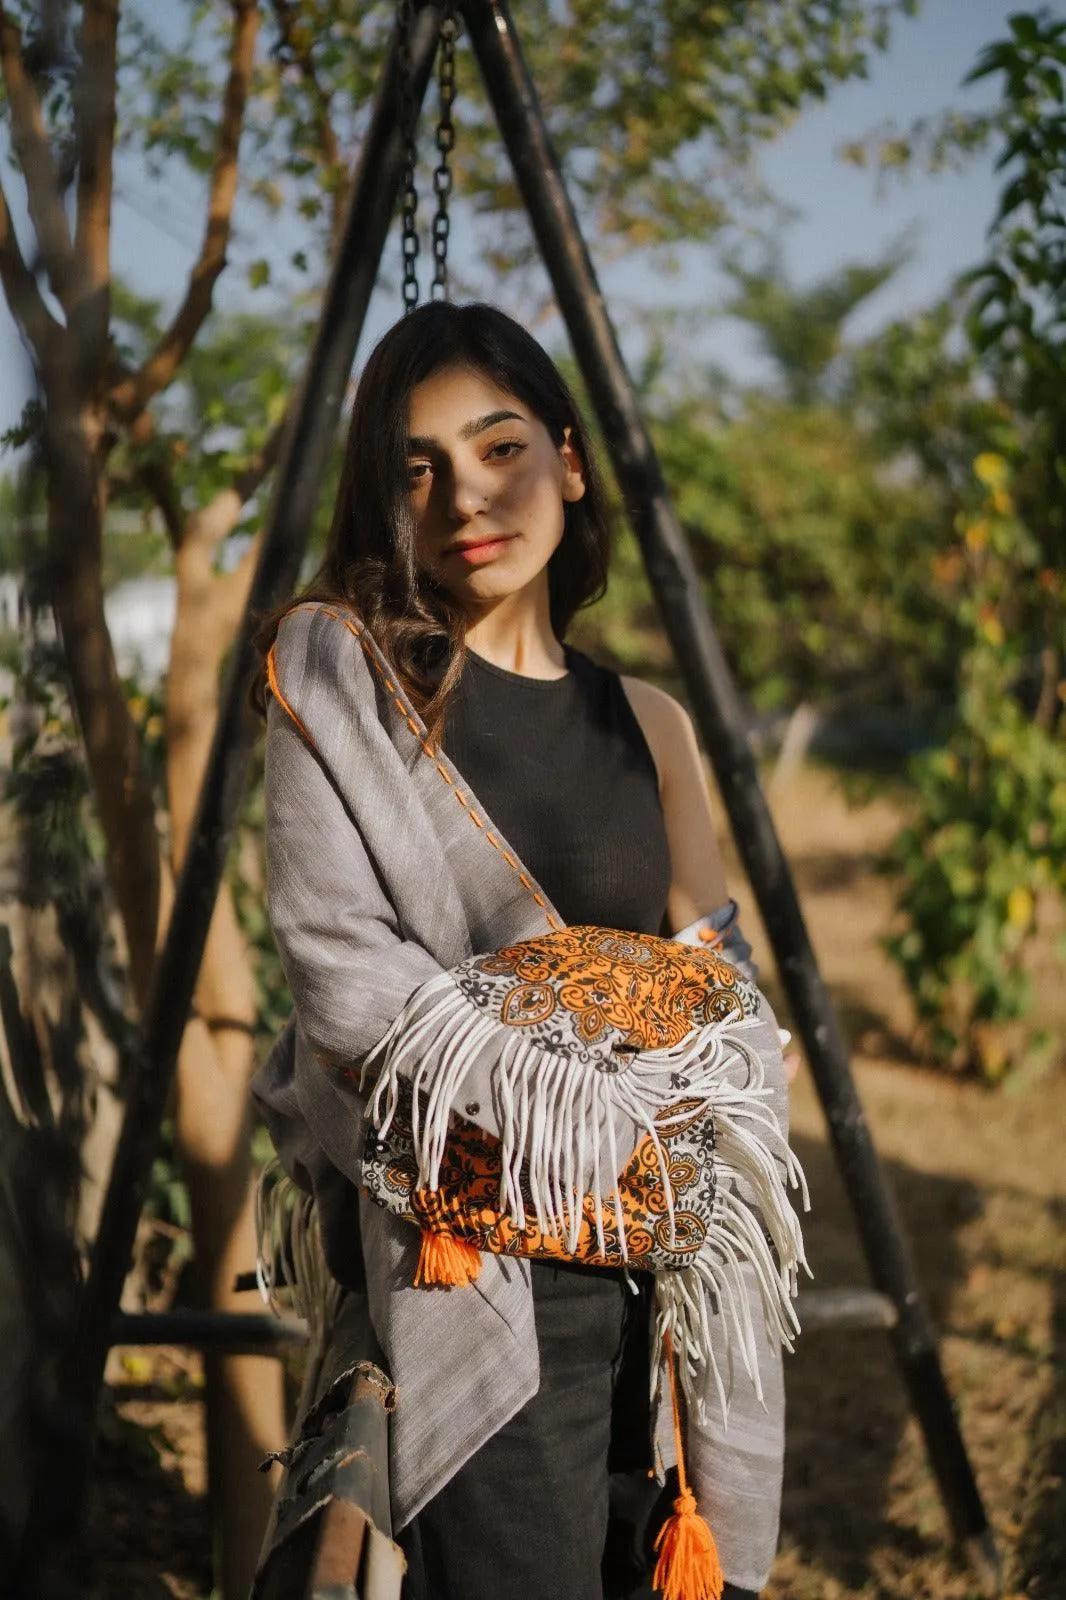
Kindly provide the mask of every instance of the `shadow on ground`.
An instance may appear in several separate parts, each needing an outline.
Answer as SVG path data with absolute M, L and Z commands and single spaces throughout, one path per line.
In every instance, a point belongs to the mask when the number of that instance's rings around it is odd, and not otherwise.
M 839 1331 L 828 1329 L 803 1337 L 788 1364 L 789 1425 L 782 1530 L 815 1559 L 819 1568 L 849 1587 L 860 1587 L 869 1575 L 869 1551 L 874 1542 L 883 1547 L 886 1534 L 901 1541 L 901 1554 L 913 1560 L 920 1553 L 918 1536 L 903 1528 L 885 1529 L 889 1483 L 909 1408 L 887 1335 L 878 1331 Z M 943 1315 L 952 1286 L 964 1267 L 954 1234 L 979 1201 L 971 1185 L 909 1171 L 892 1163 L 888 1170 L 911 1238 L 921 1278 L 935 1316 Z M 816 1289 L 869 1282 L 830 1147 L 807 1138 L 794 1141 L 811 1187 L 812 1211 L 805 1232 Z
M 1066 1593 L 1066 1270 L 1053 1275 L 1054 1308 L 1052 1330 L 1053 1391 L 1037 1422 L 1028 1491 L 1022 1506 L 1019 1557 L 1021 1584 L 1026 1595 L 1035 1600 L 1060 1600 Z M 1060 1201 L 1053 1207 L 1061 1236 L 1066 1238 L 1066 1203 Z
M 90 1593 L 95 1600 L 200 1600 L 212 1593 L 211 1537 L 206 1500 L 187 1489 L 179 1466 L 162 1464 L 154 1431 L 122 1420 L 106 1400 L 97 1445 L 89 1514 L 89 1540 L 92 1556 Z
M 825 1330 L 803 1337 L 788 1364 L 789 1417 L 782 1534 L 789 1572 L 780 1592 L 792 1596 L 831 1594 L 922 1595 L 949 1591 L 924 1586 L 920 1573 L 951 1572 L 950 1593 L 976 1593 L 951 1549 L 948 1528 L 924 1450 L 902 1448 L 910 1416 L 906 1393 L 886 1333 Z M 1027 1332 L 1000 1334 L 994 1308 L 973 1316 L 966 1310 L 968 1282 L 984 1252 L 971 1238 L 987 1206 L 1012 1201 L 1015 1192 L 931 1174 L 891 1161 L 885 1163 L 912 1247 L 920 1282 L 939 1328 L 944 1330 L 956 1298 L 950 1337 L 962 1355 L 947 1363 L 964 1433 L 990 1518 L 1021 1525 L 1015 1553 L 1007 1555 L 1009 1586 L 1039 1600 L 1062 1600 L 1066 1593 L 1066 1396 L 1063 1359 L 1066 1354 L 1066 1278 L 1053 1272 L 1056 1300 L 1054 1351 L 1038 1351 L 1040 1371 L 1025 1407 L 999 1403 L 995 1391 L 1013 1395 L 1012 1370 L 1022 1360 L 1032 1369 L 1034 1352 Z M 848 1204 L 829 1146 L 802 1137 L 794 1142 L 812 1189 L 812 1212 L 807 1229 L 808 1252 L 819 1288 L 869 1282 Z M 1016 1429 L 1020 1424 L 1031 1436 L 1024 1444 L 1031 1466 L 1012 1495 L 1018 1515 L 1003 1515 L 1003 1484 L 987 1470 L 996 1455 L 994 1429 Z M 1055 1384 L 1052 1404 L 1034 1404 L 1037 1383 Z M 809 1568 L 809 1589 L 798 1575 Z

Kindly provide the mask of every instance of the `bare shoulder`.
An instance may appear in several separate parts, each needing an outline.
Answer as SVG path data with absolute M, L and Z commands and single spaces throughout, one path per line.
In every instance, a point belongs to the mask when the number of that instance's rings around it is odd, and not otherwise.
M 682 769 L 691 767 L 693 755 L 696 751 L 696 739 L 691 719 L 686 709 L 669 693 L 639 678 L 623 675 L 622 683 L 628 700 L 639 723 L 658 770 L 661 785 L 666 783 Z
M 639 716 L 645 714 L 674 728 L 690 724 L 688 713 L 678 700 L 664 690 L 642 679 L 623 674 L 622 681 L 628 700 Z

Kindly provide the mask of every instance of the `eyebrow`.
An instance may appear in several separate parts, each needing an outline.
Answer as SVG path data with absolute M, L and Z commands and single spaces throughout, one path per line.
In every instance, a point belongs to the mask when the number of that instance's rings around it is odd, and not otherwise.
M 464 441 L 469 440 L 501 422 L 511 420 L 523 422 L 527 419 L 512 410 L 500 409 L 471 420 L 460 427 L 458 437 Z M 434 438 L 423 436 L 413 436 L 408 439 L 408 449 L 412 451 L 430 450 L 438 443 Z

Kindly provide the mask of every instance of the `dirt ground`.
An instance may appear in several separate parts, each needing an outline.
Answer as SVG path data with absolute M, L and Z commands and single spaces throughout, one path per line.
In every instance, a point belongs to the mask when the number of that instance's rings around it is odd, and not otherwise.
M 1066 1600 L 1066 1070 L 1061 1060 L 1036 1081 L 995 1093 L 935 1075 L 912 1061 L 906 996 L 877 942 L 892 917 L 889 887 L 872 872 L 872 855 L 900 825 L 899 811 L 886 799 L 849 807 L 832 776 L 808 767 L 770 796 L 793 865 L 819 959 L 851 1041 L 860 1094 L 910 1236 L 919 1273 L 943 1336 L 942 1359 L 1003 1564 L 1004 1595 Z M 883 1332 L 809 1333 L 789 1362 L 789 1434 L 781 1547 L 766 1600 L 968 1600 L 982 1590 L 949 1546 L 946 1522 L 922 1441 Z M 210 1593 L 209 1532 L 204 1507 L 199 1364 L 194 1356 L 176 1352 L 152 1359 L 128 1352 L 112 1394 L 102 1443 L 92 1521 L 100 1600 L 199 1600 Z M 845 1194 L 836 1172 L 815 1090 L 804 1068 L 793 1090 L 793 1138 L 810 1180 L 813 1204 L 806 1237 L 818 1288 L 868 1282 Z M 1049 962 L 1042 974 L 1041 1010 L 1066 1029 L 1066 985 Z M 739 891 L 760 957 L 765 958 L 749 894 Z

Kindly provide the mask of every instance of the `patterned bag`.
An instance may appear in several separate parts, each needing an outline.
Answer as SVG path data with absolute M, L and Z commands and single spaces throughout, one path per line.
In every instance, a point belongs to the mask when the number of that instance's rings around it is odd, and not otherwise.
M 416 1281 L 427 1285 L 471 1282 L 486 1251 L 655 1272 L 659 1334 L 671 1330 L 687 1399 L 702 1413 L 708 1373 L 725 1409 L 725 1383 L 705 1334 L 708 1310 L 727 1311 L 749 1374 L 758 1383 L 742 1266 L 754 1265 L 769 1330 L 788 1346 L 796 1326 L 791 1300 L 803 1254 L 798 1225 L 784 1182 L 802 1185 L 802 1177 L 768 1104 L 762 1062 L 749 1040 L 754 1027 L 764 1027 L 757 989 L 715 951 L 661 938 L 573 926 L 466 962 L 420 989 L 371 1056 L 365 1075 L 378 1074 L 361 1172 L 370 1198 L 422 1227 L 423 1245 Z M 489 1052 L 499 1140 L 465 1118 L 452 1104 L 473 1059 Z M 631 1149 L 618 1151 L 618 1122 L 637 1133 Z

